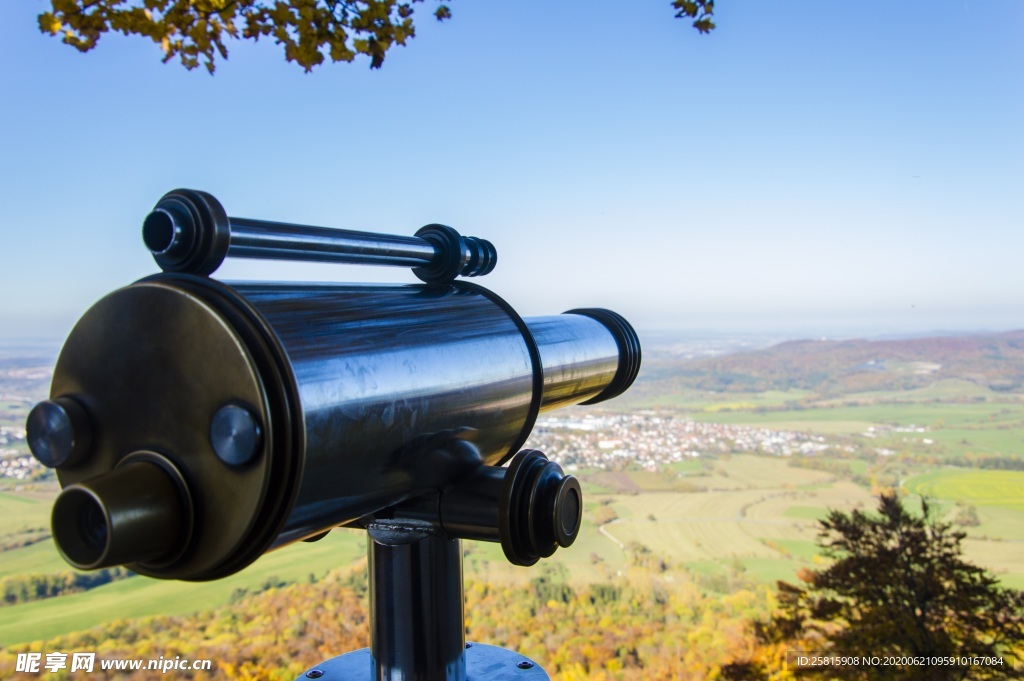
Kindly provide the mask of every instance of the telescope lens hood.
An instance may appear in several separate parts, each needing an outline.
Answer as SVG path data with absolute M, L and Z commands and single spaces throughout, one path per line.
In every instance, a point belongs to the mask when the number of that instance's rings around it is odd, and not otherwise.
M 637 333 L 625 318 L 611 310 L 600 308 L 581 308 L 568 311 L 564 314 L 576 314 L 592 318 L 604 325 L 613 335 L 619 350 L 618 368 L 613 379 L 601 393 L 587 401 L 580 403 L 586 405 L 598 403 L 619 396 L 630 387 L 638 374 L 641 363 L 641 346 Z

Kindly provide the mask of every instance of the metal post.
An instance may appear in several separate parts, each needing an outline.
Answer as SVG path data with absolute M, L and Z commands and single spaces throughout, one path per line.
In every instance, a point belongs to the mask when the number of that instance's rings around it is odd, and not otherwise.
M 466 681 L 466 669 L 461 541 L 443 536 L 434 526 L 375 523 L 368 528 L 371 636 L 374 677 L 377 681 Z
M 461 540 L 446 536 L 435 524 L 413 520 L 371 522 L 368 528 L 371 634 L 371 647 L 350 652 L 310 667 L 296 681 L 480 681 L 551 681 L 540 664 L 514 651 L 483 644 L 465 643 Z

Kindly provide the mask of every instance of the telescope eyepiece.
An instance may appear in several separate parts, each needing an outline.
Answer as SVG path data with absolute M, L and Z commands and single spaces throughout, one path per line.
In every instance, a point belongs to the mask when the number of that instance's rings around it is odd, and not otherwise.
M 186 222 L 188 215 L 184 216 L 172 208 L 157 206 L 145 219 L 143 225 L 143 239 L 146 246 L 154 255 L 175 257 L 187 251 L 191 240 L 185 226 L 181 223 Z
M 89 503 L 80 519 L 80 526 L 82 538 L 89 547 L 99 551 L 107 543 L 109 534 L 108 521 L 100 506 L 95 503 Z
M 173 217 L 168 211 L 158 208 L 150 213 L 145 219 L 143 225 L 143 239 L 146 246 L 153 254 L 164 254 L 173 246 L 175 234 L 181 232 L 180 225 L 176 225 Z
M 221 204 L 212 196 L 204 192 L 186 189 L 178 189 L 164 195 L 143 221 L 143 241 L 160 267 L 166 271 L 208 275 L 218 268 L 227 254 L 230 229 L 227 216 Z
M 102 561 L 102 557 L 106 552 L 110 535 L 109 522 L 102 505 L 89 491 L 83 488 L 71 488 L 61 494 L 54 508 L 54 536 L 62 554 L 75 566 L 90 566 Z
M 53 536 L 59 551 L 72 566 L 84 570 L 138 563 L 148 566 L 158 566 L 172 563 L 184 552 L 191 534 L 192 515 L 191 500 L 183 479 L 169 460 L 152 452 L 136 452 L 127 457 L 112 471 L 65 488 L 55 502 L 52 515 Z

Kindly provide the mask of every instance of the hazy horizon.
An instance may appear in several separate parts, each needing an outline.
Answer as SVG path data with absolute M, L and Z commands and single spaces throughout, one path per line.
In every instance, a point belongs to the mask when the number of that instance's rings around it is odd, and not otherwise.
M 812 327 L 768 328 L 746 327 L 738 323 L 734 325 L 726 324 L 719 327 L 705 326 L 667 328 L 635 327 L 645 349 L 665 349 L 682 342 L 713 341 L 749 341 L 758 346 L 762 346 L 793 340 L 850 340 L 855 339 L 880 340 L 979 335 L 989 335 L 1024 330 L 1024 324 L 1003 328 L 939 328 L 916 331 L 889 329 L 882 327 Z M 42 352 L 48 350 L 59 351 L 71 327 L 66 333 L 58 334 L 0 335 L 0 349 L 6 350 L 19 349 Z

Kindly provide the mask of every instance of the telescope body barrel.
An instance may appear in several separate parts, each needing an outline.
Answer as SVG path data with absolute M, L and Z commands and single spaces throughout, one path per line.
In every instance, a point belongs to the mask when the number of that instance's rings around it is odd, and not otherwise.
M 634 377 L 639 369 L 639 344 L 633 331 L 622 326 L 625 322 L 616 314 L 606 310 L 590 309 L 570 311 L 566 314 L 527 318 L 526 323 L 540 351 L 543 366 L 544 384 L 541 412 L 582 403 L 599 402 L 621 393 L 625 388 L 614 380 L 617 374 L 623 382 L 630 376 Z M 623 360 L 636 365 L 621 366 Z M 611 333 L 610 328 L 616 328 L 620 333 Z
M 445 486 L 483 465 L 499 466 L 520 450 L 541 410 L 612 398 L 630 385 L 640 364 L 635 332 L 616 314 L 601 310 L 580 310 L 565 314 L 524 319 L 493 293 L 467 282 L 431 286 L 240 283 L 230 285 L 186 274 L 161 274 L 113 292 L 90 309 L 72 331 L 55 368 L 51 395 L 80 405 L 89 418 L 55 420 L 64 428 L 88 429 L 49 443 L 89 441 L 91 450 L 56 471 L 64 487 L 108 474 L 131 454 L 145 450 L 165 458 L 185 482 L 190 498 L 183 515 L 193 518 L 186 546 L 175 563 L 140 556 L 133 569 L 152 576 L 208 580 L 236 572 L 272 547 L 313 536 Z M 452 440 L 465 440 L 471 447 L 450 447 Z M 118 514 L 129 514 L 119 497 Z
M 333 286 L 240 284 L 235 289 L 275 331 L 293 375 L 304 424 L 305 458 L 296 504 L 278 542 L 286 543 L 379 510 L 390 502 L 436 487 L 480 462 L 452 457 L 429 444 L 430 437 L 461 437 L 472 442 L 487 464 L 496 464 L 515 453 L 527 439 L 542 398 L 540 372 L 534 371 L 538 350 L 523 333 L 522 324 L 483 289 L 464 284 L 436 289 L 407 286 Z

